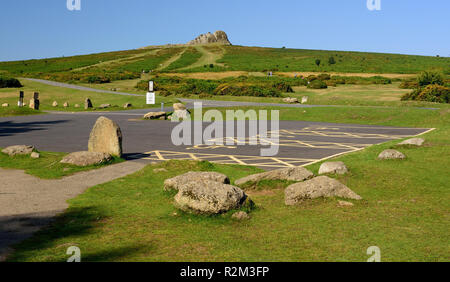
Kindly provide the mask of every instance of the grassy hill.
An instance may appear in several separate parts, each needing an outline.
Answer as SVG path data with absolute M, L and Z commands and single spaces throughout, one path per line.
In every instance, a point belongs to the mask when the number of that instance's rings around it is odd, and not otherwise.
M 94 83 L 102 83 L 115 80 L 124 80 L 140 78 L 143 70 L 147 72 L 151 70 L 160 72 L 175 73 L 238 71 L 259 72 L 273 71 L 284 72 L 330 72 L 353 73 L 375 73 L 380 74 L 387 73 L 410 74 L 417 73 L 424 70 L 438 70 L 446 74 L 450 74 L 450 58 L 444 57 L 440 58 L 436 57 L 373 53 L 330 51 L 234 46 L 210 45 L 192 47 L 184 46 L 159 47 L 113 52 L 67 57 L 33 60 L 6 62 L 0 62 L 0 74 L 19 77 L 32 77 L 63 81 Z

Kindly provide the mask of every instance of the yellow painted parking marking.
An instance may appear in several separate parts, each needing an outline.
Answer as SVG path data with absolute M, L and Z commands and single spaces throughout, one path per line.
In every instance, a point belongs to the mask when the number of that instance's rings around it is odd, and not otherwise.
M 281 159 L 275 158 L 270 158 L 273 160 L 279 163 L 283 164 L 288 167 L 294 167 L 294 165 L 290 164 L 280 160 Z
M 159 158 L 157 159 L 164 160 L 165 160 L 162 156 L 159 151 L 154 151 L 155 155 Z
M 234 156 L 229 156 L 229 158 L 235 161 L 240 164 L 245 165 L 246 165 L 246 163 L 238 159 Z
M 316 159 L 288 158 L 283 158 L 252 156 L 234 155 L 212 154 L 180 152 L 168 151 L 152 151 L 144 153 L 150 156 L 143 158 L 144 159 L 156 161 L 181 160 L 206 160 L 213 163 L 228 164 L 236 164 L 249 166 L 266 167 L 279 168 L 290 167 L 294 167 L 300 164 L 310 163 L 316 161 Z

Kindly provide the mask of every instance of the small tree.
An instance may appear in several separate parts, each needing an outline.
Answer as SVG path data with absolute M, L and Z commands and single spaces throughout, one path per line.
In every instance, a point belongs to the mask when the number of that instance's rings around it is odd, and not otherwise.
M 321 61 L 320 59 L 316 59 L 315 62 L 315 63 L 318 67 L 319 65 L 320 67 Z
M 333 56 L 331 57 L 330 57 L 328 61 L 330 65 L 336 64 L 336 62 Z

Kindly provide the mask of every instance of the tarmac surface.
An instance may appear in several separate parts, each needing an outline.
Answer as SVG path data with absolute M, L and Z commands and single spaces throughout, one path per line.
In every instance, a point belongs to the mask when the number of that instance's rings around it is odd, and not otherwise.
M 98 116 L 106 116 L 119 124 L 123 134 L 123 150 L 127 159 L 138 159 L 147 162 L 175 159 L 183 159 L 206 160 L 219 163 L 249 165 L 269 169 L 310 164 L 333 156 L 362 149 L 374 144 L 379 144 L 387 141 L 419 135 L 430 130 L 425 128 L 408 128 L 297 121 L 279 121 L 279 128 L 270 129 L 270 122 L 267 130 L 251 131 L 258 126 L 244 122 L 222 122 L 222 137 L 205 139 L 194 144 L 194 138 L 200 138 L 210 123 L 190 122 L 191 128 L 179 136 L 190 136 L 190 141 L 180 145 L 174 144 L 171 137 L 173 129 L 180 123 L 157 120 L 141 120 L 142 115 L 150 110 L 130 110 L 132 111 L 69 113 L 54 113 L 41 115 L 10 117 L 0 118 L 0 147 L 15 145 L 33 145 L 40 151 L 71 152 L 86 150 L 90 132 Z M 264 156 L 261 150 L 271 148 L 279 147 L 274 155 Z M 235 137 L 239 126 L 245 128 L 245 137 L 241 139 Z M 194 127 L 202 128 L 194 134 Z M 235 134 L 226 133 L 227 129 Z M 259 145 L 250 145 L 254 141 Z M 208 145 L 206 141 L 214 143 Z M 229 129 L 234 125 L 234 130 Z

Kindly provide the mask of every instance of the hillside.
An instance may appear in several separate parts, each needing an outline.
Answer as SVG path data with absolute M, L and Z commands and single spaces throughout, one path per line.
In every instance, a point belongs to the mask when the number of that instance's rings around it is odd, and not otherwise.
M 352 52 L 312 50 L 234 46 L 215 44 L 193 46 L 187 45 L 161 46 L 141 49 L 48 59 L 6 62 L 0 62 L 0 74 L 19 77 L 32 77 L 63 81 L 95 83 L 101 83 L 116 80 L 138 79 L 144 71 L 180 73 L 199 72 L 215 72 L 234 71 L 265 72 L 269 71 L 282 72 L 322 72 L 396 74 L 413 74 L 425 70 L 438 70 L 450 75 L 450 58 L 391 54 Z

